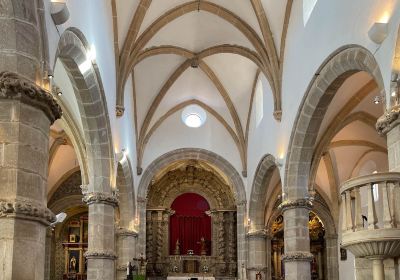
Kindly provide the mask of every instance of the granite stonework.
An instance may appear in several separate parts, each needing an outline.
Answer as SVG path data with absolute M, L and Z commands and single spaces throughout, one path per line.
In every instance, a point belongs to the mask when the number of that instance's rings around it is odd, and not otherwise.
M 61 116 L 61 110 L 49 93 L 17 74 L 9 72 L 1 72 L 0 77 L 0 211 L 0 279 L 27 279 L 40 280 L 44 279 L 46 231 L 51 222 L 55 222 L 55 216 L 47 207 L 48 142 L 50 125 Z

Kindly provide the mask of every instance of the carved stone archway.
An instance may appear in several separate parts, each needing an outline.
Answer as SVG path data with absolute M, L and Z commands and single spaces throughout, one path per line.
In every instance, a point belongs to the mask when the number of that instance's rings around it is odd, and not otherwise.
M 229 179 L 229 184 L 232 189 L 233 196 L 235 201 L 235 205 L 237 209 L 237 223 L 236 227 L 237 235 L 237 262 L 239 267 L 242 264 L 246 265 L 246 248 L 245 231 L 246 209 L 246 200 L 244 184 L 241 177 L 237 171 L 227 160 L 212 152 L 203 149 L 193 148 L 183 148 L 166 153 L 153 161 L 144 172 L 139 185 L 137 202 L 139 218 L 139 242 L 138 251 L 145 254 L 146 234 L 146 213 L 147 197 L 150 185 L 155 175 L 168 166 L 179 161 L 195 160 L 208 163 L 215 167 Z M 241 273 L 238 274 L 239 278 L 242 279 Z

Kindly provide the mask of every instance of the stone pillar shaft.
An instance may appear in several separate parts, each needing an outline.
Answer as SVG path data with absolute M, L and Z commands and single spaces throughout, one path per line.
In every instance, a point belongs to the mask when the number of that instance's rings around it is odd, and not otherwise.
M 285 265 L 285 280 L 307 280 L 311 279 L 310 263 L 314 257 L 310 252 L 310 246 L 308 222 L 309 220 L 309 212 L 312 206 L 309 200 L 303 199 L 298 199 L 296 200 L 288 200 L 283 202 L 280 206 L 283 212 L 284 218 L 284 231 L 285 253 L 282 259 Z
M 29 81 L 14 73 L 2 72 L 0 76 L 0 224 L 0 273 L 0 279 L 25 279 L 44 280 L 46 231 L 51 222 L 55 221 L 55 216 L 47 207 L 47 181 L 49 128 L 52 122 L 61 116 L 61 110 L 49 94 Z
M 266 241 L 267 236 L 265 230 L 260 230 L 258 231 L 254 231 L 247 234 L 248 240 L 248 249 L 249 259 L 248 268 L 249 273 L 247 274 L 250 279 L 256 279 L 256 274 L 261 271 L 262 279 L 266 279 L 267 265 L 267 254 L 266 250 L 267 246 Z
M 373 272 L 373 280 L 383 280 L 385 279 L 384 268 L 383 259 L 374 259 L 372 260 Z
M 118 280 L 126 280 L 126 267 L 128 262 L 133 262 L 132 258 L 136 258 L 136 245 L 138 236 L 137 232 L 122 228 L 117 230 L 117 248 L 118 254 L 117 277 Z
M 88 205 L 89 210 L 88 247 L 88 251 L 85 255 L 88 261 L 87 280 L 110 280 L 115 279 L 115 261 L 117 257 L 115 251 L 115 213 L 114 209 L 118 204 L 117 193 L 89 192 L 84 186 L 83 188 L 84 200 Z

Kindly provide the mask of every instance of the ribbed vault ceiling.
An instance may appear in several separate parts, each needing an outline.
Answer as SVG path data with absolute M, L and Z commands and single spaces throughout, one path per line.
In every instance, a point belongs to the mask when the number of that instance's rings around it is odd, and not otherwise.
M 164 120 L 188 104 L 198 104 L 224 126 L 234 141 L 242 160 L 243 170 L 247 169 L 247 129 L 252 95 L 260 75 L 264 75 L 270 84 L 270 92 L 273 96 L 274 117 L 279 120 L 281 116 L 281 81 L 284 43 L 289 19 L 292 0 L 273 1 L 269 0 L 214 0 L 210 1 L 198 0 L 193 1 L 177 0 L 140 0 L 133 1 L 113 0 L 114 29 L 118 75 L 117 106 L 117 115 L 122 115 L 124 108 L 124 93 L 126 83 L 132 80 L 135 103 L 138 156 L 138 166 L 140 167 L 146 143 Z M 193 69 L 194 64 L 199 66 Z

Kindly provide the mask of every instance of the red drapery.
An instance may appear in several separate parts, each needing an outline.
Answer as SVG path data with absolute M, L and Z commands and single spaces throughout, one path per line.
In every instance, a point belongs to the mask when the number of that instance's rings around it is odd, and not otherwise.
M 173 255 L 176 247 L 176 241 L 179 240 L 180 246 L 180 254 L 185 255 L 189 249 L 193 250 L 195 255 L 200 255 L 201 251 L 201 245 L 200 241 L 203 236 L 205 240 L 207 255 L 211 255 L 211 218 L 205 214 L 205 211 L 210 210 L 209 204 L 205 198 L 195 193 L 186 193 L 177 197 L 172 204 L 171 208 L 175 211 L 175 214 L 170 217 L 170 254 Z

